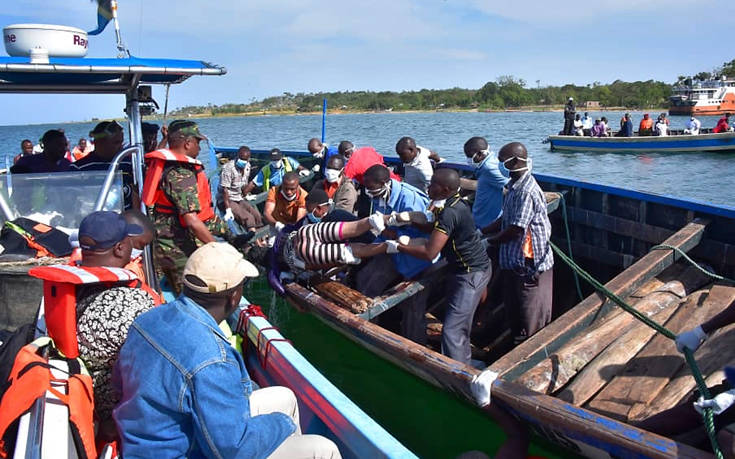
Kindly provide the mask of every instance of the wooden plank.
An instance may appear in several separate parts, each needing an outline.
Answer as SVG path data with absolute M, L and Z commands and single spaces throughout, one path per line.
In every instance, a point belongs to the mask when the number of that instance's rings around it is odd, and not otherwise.
M 609 231 L 624 236 L 628 236 L 651 243 L 657 244 L 672 235 L 674 231 L 656 226 L 630 220 L 576 207 L 570 207 L 568 210 L 568 218 L 571 222 L 604 231 Z
M 608 303 L 602 294 L 595 292 L 582 301 L 490 366 L 492 370 L 505 375 L 509 379 L 514 379 L 542 360 L 546 355 L 555 351 L 590 323 L 599 315 L 604 315 Z M 605 287 L 620 297 L 625 297 L 678 260 L 679 255 L 671 251 L 653 251 L 643 257 L 633 265 L 607 283 Z M 701 218 L 688 224 L 664 242 L 686 252 L 698 244 L 709 221 Z
M 314 283 L 313 286 L 318 293 L 328 299 L 333 301 L 338 305 L 349 311 L 356 313 L 362 313 L 366 311 L 372 303 L 371 299 L 337 281 L 326 280 L 322 282 Z
M 684 365 L 684 357 L 677 352 L 673 341 L 667 340 L 668 348 L 663 351 L 659 350 L 659 354 L 648 353 L 649 357 L 654 355 L 658 358 L 674 355 L 680 360 L 681 366 L 669 383 L 658 392 L 655 398 L 647 404 L 642 402 L 631 407 L 628 418 L 632 420 L 641 420 L 678 404 L 696 385 L 688 366 Z M 735 339 L 735 324 L 716 331 L 700 348 L 695 354 L 695 358 L 702 374 L 706 376 L 735 361 L 735 355 L 732 348 L 732 343 Z M 693 320 L 683 323 L 678 332 L 688 329 L 722 311 L 735 299 L 735 287 L 720 285 L 715 285 L 710 291 L 702 306 L 703 314 L 693 318 Z
M 645 324 L 638 322 L 622 336 L 616 340 L 596 357 L 558 394 L 559 398 L 579 406 L 581 406 L 594 396 L 603 386 L 613 379 L 616 373 L 625 367 L 626 363 L 642 349 L 655 335 L 656 331 Z M 664 323 L 685 304 L 697 303 L 706 292 L 700 290 L 688 296 L 685 301 L 662 310 L 655 314 L 652 319 L 658 323 Z
M 564 386 L 582 368 L 611 343 L 636 324 L 637 320 L 630 314 L 620 311 L 616 314 L 611 314 L 593 327 L 586 330 L 582 336 L 570 341 L 516 379 L 517 382 L 533 390 L 549 394 Z M 647 316 L 653 315 L 679 302 L 687 293 L 696 290 L 707 282 L 709 278 L 692 266 L 682 275 L 680 280 L 669 282 L 658 291 L 652 293 L 636 303 L 635 309 Z
M 492 385 L 492 403 L 482 410 L 492 418 L 495 407 L 499 405 L 524 420 L 552 440 L 573 438 L 577 441 L 600 448 L 605 447 L 621 456 L 644 456 L 658 458 L 696 458 L 707 457 L 707 453 L 669 439 L 613 420 L 574 406 L 560 400 L 531 391 L 515 383 L 498 379 Z M 481 370 L 460 363 L 388 331 L 373 323 L 362 319 L 313 293 L 297 283 L 290 283 L 285 286 L 288 300 L 309 311 L 347 337 L 358 342 L 384 358 L 409 371 L 428 382 L 460 395 L 474 405 L 470 387 L 472 380 Z

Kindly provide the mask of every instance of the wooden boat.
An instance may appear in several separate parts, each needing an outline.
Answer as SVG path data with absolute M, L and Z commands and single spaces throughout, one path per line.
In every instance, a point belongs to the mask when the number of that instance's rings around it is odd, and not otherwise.
M 558 135 L 549 136 L 548 140 L 552 151 L 594 151 L 657 152 L 693 152 L 700 151 L 723 152 L 735 150 L 735 132 L 730 132 L 716 134 L 708 133 L 696 135 L 686 135 L 682 134 L 663 136 L 605 137 L 570 136 Z
M 47 185 L 66 200 L 78 212 L 89 203 L 89 211 L 108 208 L 113 196 L 122 196 L 117 165 L 120 158 L 132 154 L 137 185 L 142 188 L 142 165 L 141 104 L 151 104 L 151 99 L 145 99 L 147 84 L 177 84 L 193 75 L 223 75 L 226 69 L 197 61 L 129 58 L 111 59 L 51 58 L 52 63 L 29 65 L 26 58 L 0 58 L 0 93 L 66 93 L 125 94 L 131 147 L 120 153 L 107 172 L 74 172 L 74 177 L 98 178 L 91 201 L 87 195 L 82 206 L 76 199 L 88 190 L 76 189 L 71 193 L 62 193 L 54 187 L 65 180 L 65 173 L 45 175 L 23 174 L 40 186 Z M 241 330 L 248 345 L 243 346 L 244 356 L 255 380 L 262 386 L 281 384 L 291 387 L 299 399 L 302 432 L 326 435 L 335 441 L 344 457 L 416 457 L 330 383 L 263 317 L 250 317 L 244 312 Z M 55 396 L 49 392 L 46 399 L 40 399 L 23 418 L 17 440 L 16 457 L 76 457 L 73 439 L 69 434 L 67 409 L 53 400 Z M 39 280 L 28 278 L 27 271 L 38 264 L 63 263 L 65 258 L 0 264 L 0 297 L 0 329 L 10 330 L 37 317 L 42 290 Z M 1 221 L 11 220 L 17 216 L 16 208 L 6 187 L 0 190 Z M 150 260 L 150 248 L 145 250 L 148 283 L 155 279 Z M 66 226 L 77 227 L 80 217 Z M 51 197 L 51 191 L 44 196 Z M 3 180 L 3 185 L 11 182 Z
M 554 321 L 513 350 L 509 345 L 509 335 L 501 324 L 484 338 L 473 335 L 473 356 L 488 363 L 487 370 L 500 375 L 492 384 L 492 403 L 507 410 L 539 434 L 574 453 L 592 457 L 708 457 L 708 453 L 690 445 L 636 428 L 633 422 L 682 401 L 695 384 L 671 342 L 640 325 L 584 284 L 585 298 L 576 295 L 572 271 L 557 257 L 555 265 Z M 608 289 L 677 332 L 693 326 L 727 306 L 735 297 L 735 289 L 713 281 L 680 261 L 684 252 L 727 277 L 735 272 L 735 208 L 679 199 L 557 177 L 535 174 L 546 194 L 548 209 L 553 227 L 553 242 L 566 249 L 571 247 L 575 261 L 603 282 Z M 372 321 L 421 289 L 431 289 L 433 302 L 428 309 L 433 318 L 440 316 L 442 292 L 442 268 L 431 275 L 416 281 L 403 281 L 377 297 L 369 298 L 339 282 L 314 276 L 306 282 L 285 284 L 287 299 L 299 309 L 308 311 L 352 340 L 407 371 L 474 404 L 470 383 L 483 372 L 479 369 L 458 363 L 429 348 L 410 342 Z M 717 338 L 700 364 L 709 383 L 717 379 L 723 366 L 735 360 L 731 353 L 722 353 L 722 338 Z M 502 307 L 491 308 L 488 323 L 502 324 Z M 665 355 L 648 374 L 642 369 L 657 353 Z M 678 248 L 681 252 L 650 249 L 661 243 Z M 472 193 L 475 181 L 463 179 L 464 192 Z M 636 399 L 623 388 L 643 388 Z M 468 173 L 466 165 L 444 165 Z M 692 315 L 692 308 L 699 304 L 707 305 Z M 570 238 L 566 239 L 565 222 L 569 225 Z

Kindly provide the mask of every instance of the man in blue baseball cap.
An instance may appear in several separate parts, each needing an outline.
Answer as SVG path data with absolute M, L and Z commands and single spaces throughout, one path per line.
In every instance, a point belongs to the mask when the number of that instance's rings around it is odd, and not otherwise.
M 80 224 L 78 235 L 79 244 L 83 252 L 83 266 L 89 266 L 90 258 L 96 259 L 102 256 L 105 260 L 104 264 L 95 262 L 92 266 L 104 266 L 123 267 L 128 263 L 132 247 L 132 243 L 127 236 L 137 236 L 142 235 L 144 231 L 140 225 L 128 223 L 122 215 L 111 211 L 97 211 L 84 218 Z

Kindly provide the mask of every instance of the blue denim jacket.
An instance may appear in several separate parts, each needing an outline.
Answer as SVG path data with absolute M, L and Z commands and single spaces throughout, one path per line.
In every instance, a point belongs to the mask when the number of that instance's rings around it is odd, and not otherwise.
M 189 298 L 181 295 L 177 300 L 153 309 L 139 316 L 132 324 L 126 341 L 121 350 L 113 375 L 113 384 L 122 394 L 121 401 L 113 413 L 122 441 L 122 452 L 125 458 L 152 457 L 189 457 L 244 458 L 267 457 L 296 429 L 289 415 L 275 413 L 251 417 L 248 398 L 252 390 L 251 382 L 241 356 L 229 343 L 211 315 Z

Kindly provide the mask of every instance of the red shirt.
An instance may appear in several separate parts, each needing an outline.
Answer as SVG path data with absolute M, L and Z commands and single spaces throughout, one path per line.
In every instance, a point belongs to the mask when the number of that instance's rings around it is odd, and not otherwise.
M 363 175 L 367 169 L 376 164 L 383 164 L 383 156 L 378 153 L 373 147 L 362 147 L 353 152 L 346 165 L 344 171 L 345 176 L 351 179 L 355 179 L 362 184 Z M 400 181 L 400 177 L 392 172 L 390 177 Z
M 720 118 L 716 126 L 713 131 L 713 133 L 719 133 L 726 132 L 730 129 L 727 122 L 727 118 L 723 116 L 724 117 Z

